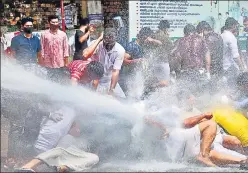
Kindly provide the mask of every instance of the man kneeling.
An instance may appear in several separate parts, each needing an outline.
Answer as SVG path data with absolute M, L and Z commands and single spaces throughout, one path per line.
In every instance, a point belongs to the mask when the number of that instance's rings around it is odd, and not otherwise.
M 69 171 L 83 171 L 89 169 L 93 166 L 99 162 L 99 158 L 96 154 L 88 153 L 89 149 L 88 144 L 85 140 L 80 137 L 80 130 L 79 126 L 75 121 L 76 116 L 74 110 L 67 107 L 64 107 L 59 110 L 55 112 L 60 115 L 61 120 L 57 122 L 52 121 L 48 120 L 43 123 L 41 129 L 40 133 L 34 147 L 38 155 L 32 160 L 21 168 L 16 170 L 16 172 L 33 172 L 35 168 L 43 163 L 54 168 L 55 170 L 60 172 Z

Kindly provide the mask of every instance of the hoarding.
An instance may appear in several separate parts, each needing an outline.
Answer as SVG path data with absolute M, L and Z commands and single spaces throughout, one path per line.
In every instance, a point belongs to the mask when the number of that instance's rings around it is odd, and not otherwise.
M 153 31 L 157 30 L 158 24 L 160 20 L 169 20 L 171 24 L 171 28 L 170 35 L 172 37 L 183 37 L 183 29 L 186 24 L 190 23 L 195 25 L 202 20 L 206 20 L 215 25 L 218 17 L 218 13 L 222 13 L 224 19 L 224 15 L 228 10 L 228 1 L 198 1 L 174 0 L 154 1 L 140 0 L 138 1 L 129 1 L 129 23 L 132 23 L 129 28 L 129 39 L 135 38 L 139 30 L 143 27 L 150 27 Z

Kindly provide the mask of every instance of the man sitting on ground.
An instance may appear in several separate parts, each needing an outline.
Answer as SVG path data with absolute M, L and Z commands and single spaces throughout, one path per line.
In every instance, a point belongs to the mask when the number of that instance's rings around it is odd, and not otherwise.
M 244 149 L 243 149 L 241 141 L 236 137 L 231 135 L 229 135 L 226 133 L 224 131 L 218 124 L 217 127 L 217 132 L 213 145 L 214 149 L 222 153 L 224 153 L 237 157 L 244 158 Z M 184 119 L 197 115 L 201 114 L 202 112 L 195 108 L 195 97 L 190 91 L 182 90 L 177 94 L 177 98 L 179 102 L 179 106 L 181 109 L 183 115 L 182 116 Z
M 72 171 L 82 171 L 90 168 L 99 162 L 99 157 L 94 154 L 86 152 L 89 151 L 89 146 L 87 141 L 80 137 L 81 135 L 81 131 L 78 123 L 75 122 L 75 112 L 71 109 L 64 107 L 59 110 L 55 112 L 62 116 L 61 121 L 57 122 L 52 121 L 48 120 L 44 121 L 39 135 L 35 145 L 35 150 L 38 155 L 36 157 L 21 168 L 16 170 L 16 172 L 36 172 L 32 169 L 43 169 L 44 172 L 44 165 L 40 167 L 43 163 L 53 168 L 57 171 L 62 172 L 71 170 Z
M 247 164 L 247 158 L 242 159 L 238 157 L 234 157 L 230 155 L 221 153 L 211 148 L 216 136 L 217 128 L 217 124 L 211 120 L 213 116 L 211 113 L 208 113 L 197 116 L 191 117 L 183 120 L 183 126 L 181 126 L 179 122 L 178 115 L 179 115 L 177 111 L 173 112 L 169 111 L 170 112 L 162 112 L 158 114 L 146 117 L 146 122 L 151 125 L 161 128 L 161 136 L 164 136 L 165 144 L 166 151 L 169 157 L 173 161 L 191 161 L 196 159 L 202 163 L 208 166 L 216 166 L 215 164 L 221 165 L 226 164 L 238 164 L 243 165 Z

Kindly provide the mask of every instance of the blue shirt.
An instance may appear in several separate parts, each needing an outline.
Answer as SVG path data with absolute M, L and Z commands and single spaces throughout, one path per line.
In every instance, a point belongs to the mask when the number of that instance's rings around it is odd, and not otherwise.
M 144 54 L 142 47 L 135 42 L 137 41 L 132 41 L 129 43 L 128 44 L 125 49 L 127 54 L 128 53 L 131 57 L 131 59 L 136 59 L 143 58 Z M 134 74 L 135 70 L 136 72 L 137 65 L 135 64 L 128 64 L 130 65 L 126 65 L 122 67 L 121 72 L 120 70 L 121 75 L 126 74 Z
M 141 46 L 136 43 L 136 41 L 131 41 L 128 45 L 126 49 L 126 51 L 131 57 L 133 59 L 143 58 L 144 54 L 144 53 Z
M 118 32 L 118 36 L 117 41 L 120 45 L 121 43 L 121 47 L 122 45 L 126 51 L 128 44 L 128 31 L 126 27 L 121 27 Z
M 23 33 L 19 35 L 14 37 L 11 42 L 11 50 L 15 51 L 15 55 L 17 62 L 22 64 L 31 63 L 37 63 L 37 51 L 38 53 L 41 49 L 39 37 L 32 35 L 32 37 L 30 38 L 25 37 Z

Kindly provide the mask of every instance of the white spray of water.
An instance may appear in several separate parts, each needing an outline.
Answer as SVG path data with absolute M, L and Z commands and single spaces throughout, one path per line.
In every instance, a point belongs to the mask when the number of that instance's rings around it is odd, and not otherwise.
M 3 61 L 1 67 L 1 88 L 17 91 L 24 92 L 47 95 L 51 100 L 58 101 L 64 101 L 72 103 L 75 105 L 80 105 L 80 107 L 88 112 L 95 112 L 115 115 L 127 120 L 134 124 L 142 118 L 140 112 L 135 109 L 130 105 L 124 104 L 119 101 L 107 96 L 104 96 L 94 92 L 92 92 L 82 87 L 64 86 L 57 84 L 41 78 L 29 72 L 24 70 L 21 66 L 15 65 L 11 63 Z
M 31 73 L 26 71 L 21 67 L 12 63 L 2 61 L 1 66 L 1 88 L 16 91 L 22 92 L 26 92 L 45 95 L 56 102 L 62 101 L 68 102 L 74 105 L 79 105 L 84 110 L 93 114 L 97 113 L 100 114 L 111 114 L 123 119 L 127 120 L 132 123 L 133 127 L 134 127 L 132 132 L 142 131 L 142 123 L 144 114 L 147 113 L 145 107 L 145 103 L 143 102 L 130 105 L 122 103 L 112 98 L 105 96 L 100 95 L 94 92 L 92 92 L 81 87 L 63 86 L 49 81 L 41 78 Z M 173 169 L 183 169 L 187 166 L 183 165 L 169 163 L 149 162 L 150 166 L 150 170 L 155 171 L 163 171 Z M 145 170 L 147 171 L 147 163 L 135 164 L 126 163 L 122 162 L 122 164 L 109 163 L 109 165 L 104 165 L 107 167 L 118 167 L 123 170 L 124 168 L 127 170 L 129 169 L 134 171 Z

